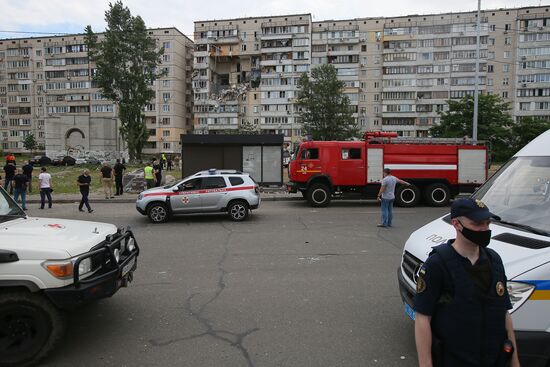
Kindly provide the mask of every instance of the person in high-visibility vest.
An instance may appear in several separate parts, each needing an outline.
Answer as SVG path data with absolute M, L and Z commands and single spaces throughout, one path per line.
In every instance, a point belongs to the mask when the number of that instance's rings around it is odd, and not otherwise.
M 153 173 L 153 168 L 150 162 L 147 162 L 147 163 L 144 169 L 144 177 L 147 185 L 147 189 L 149 189 L 155 186 L 154 174 Z

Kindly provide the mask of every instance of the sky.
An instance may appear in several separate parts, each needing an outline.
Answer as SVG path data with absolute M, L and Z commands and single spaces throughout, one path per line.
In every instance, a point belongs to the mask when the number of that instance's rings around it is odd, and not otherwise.
M 469 11 L 477 10 L 477 0 L 458 1 L 454 0 L 396 0 L 384 1 L 362 0 L 252 0 L 223 1 L 215 0 L 203 1 L 181 0 L 124 0 L 124 4 L 128 7 L 133 15 L 141 15 L 148 28 L 167 27 L 175 27 L 192 39 L 194 21 L 261 16 L 273 16 L 277 15 L 311 13 L 314 21 L 345 19 L 382 16 L 388 17 L 418 14 Z M 40 37 L 41 33 L 52 34 L 82 33 L 86 25 L 91 25 L 94 32 L 101 32 L 105 28 L 104 15 L 110 0 L 0 0 L 0 38 L 19 38 L 35 36 Z M 482 9 L 510 8 L 527 6 L 550 5 L 550 1 L 534 0 L 482 0 Z

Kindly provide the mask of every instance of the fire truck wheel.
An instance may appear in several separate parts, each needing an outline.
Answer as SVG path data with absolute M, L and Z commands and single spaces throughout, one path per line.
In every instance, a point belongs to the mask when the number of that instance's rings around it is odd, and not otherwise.
M 329 189 L 326 185 L 322 184 L 313 184 L 307 191 L 307 199 L 310 205 L 314 207 L 327 207 L 331 200 L 331 194 Z
M 426 203 L 431 206 L 439 207 L 448 205 L 450 198 L 450 190 L 448 186 L 442 183 L 435 183 L 426 187 L 424 194 Z
M 420 191 L 417 186 L 413 185 L 408 186 L 400 185 L 396 191 L 395 200 L 395 204 L 400 207 L 413 207 L 417 205 L 420 200 Z

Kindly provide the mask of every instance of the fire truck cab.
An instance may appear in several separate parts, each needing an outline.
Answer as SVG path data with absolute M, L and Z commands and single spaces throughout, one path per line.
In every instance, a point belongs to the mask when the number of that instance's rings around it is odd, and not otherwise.
M 469 139 L 401 138 L 397 138 L 397 133 L 373 132 L 366 132 L 364 141 L 309 141 L 301 143 L 289 165 L 289 181 L 286 188 L 292 193 L 301 192 L 312 207 L 327 207 L 333 197 L 375 199 L 383 176 L 383 168 L 390 168 L 393 175 L 411 183 L 411 186 L 397 186 L 396 191 L 396 206 L 411 207 L 416 205 L 423 199 L 430 206 L 445 206 L 458 192 L 472 192 L 487 179 L 487 146 L 479 143 L 475 145 Z

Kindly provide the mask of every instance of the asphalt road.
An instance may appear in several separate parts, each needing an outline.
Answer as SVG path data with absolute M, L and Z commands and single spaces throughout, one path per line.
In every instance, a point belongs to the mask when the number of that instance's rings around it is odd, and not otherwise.
M 154 225 L 136 212 L 132 204 L 96 204 L 94 214 L 78 213 L 76 205 L 62 204 L 48 210 L 38 210 L 34 204 L 29 207 L 29 215 L 102 221 L 132 226 L 142 250 L 133 283 L 110 298 L 84 307 L 70 314 L 67 333 L 61 344 L 44 362 L 45 366 L 242 366 L 417 366 L 412 323 L 405 315 L 398 291 L 396 275 L 404 242 L 413 230 L 445 212 L 448 208 L 395 209 L 394 229 L 380 229 L 375 226 L 379 217 L 379 209 L 375 202 L 335 202 L 328 208 L 314 210 L 301 201 L 287 202 L 264 202 L 245 223 L 235 223 L 223 216 L 178 217 L 166 224 Z

